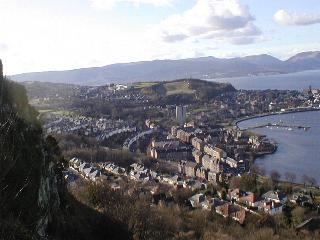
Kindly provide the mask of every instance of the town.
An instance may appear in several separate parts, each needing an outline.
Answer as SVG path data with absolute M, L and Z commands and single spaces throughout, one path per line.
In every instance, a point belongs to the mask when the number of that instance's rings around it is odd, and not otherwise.
M 196 100 L 178 99 L 179 104 L 174 104 L 175 99 L 155 98 L 154 93 L 150 94 L 154 83 L 139 83 L 135 85 L 114 85 L 99 87 L 73 87 L 64 95 L 54 93 L 48 98 L 29 92 L 30 101 L 39 109 L 46 133 L 56 136 L 62 143 L 62 147 L 69 159 L 69 169 L 63 173 L 70 189 L 76 190 L 81 185 L 91 183 L 103 186 L 108 185 L 112 191 L 128 195 L 135 189 L 148 198 L 151 204 L 168 206 L 179 204 L 190 210 L 197 209 L 212 211 L 225 218 L 230 218 L 242 225 L 248 216 L 276 215 L 283 214 L 288 204 L 319 211 L 319 199 L 309 192 L 317 193 L 316 180 L 305 177 L 305 187 L 295 184 L 295 173 L 287 173 L 286 182 L 281 182 L 279 174 L 275 170 L 270 178 L 265 175 L 264 171 L 255 165 L 255 159 L 260 156 L 274 153 L 277 149 L 277 144 L 263 135 L 256 134 L 250 129 L 245 130 L 238 127 L 237 123 L 245 119 L 273 114 L 284 114 L 289 112 L 318 110 L 320 106 L 320 91 L 310 88 L 302 92 L 273 90 L 255 91 L 235 90 L 231 88 L 211 97 L 206 96 L 202 99 L 196 94 Z M 201 80 L 186 79 L 172 82 L 170 88 L 187 88 Z M 173 197 L 175 191 L 187 191 L 183 199 L 178 201 Z M 101 151 L 107 156 L 116 152 L 116 157 L 96 157 Z M 77 137 L 82 137 L 80 147 L 71 142 Z M 120 161 L 124 154 L 130 161 Z M 137 113 L 132 114 L 131 107 Z

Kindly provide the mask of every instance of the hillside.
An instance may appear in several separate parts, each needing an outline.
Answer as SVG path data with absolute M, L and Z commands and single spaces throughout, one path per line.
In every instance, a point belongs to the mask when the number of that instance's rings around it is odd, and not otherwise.
M 154 82 L 142 82 L 132 85 L 139 90 L 144 94 L 154 99 L 158 99 L 169 104 L 175 104 L 180 102 L 184 102 L 184 103 L 198 100 L 202 101 L 209 100 L 219 95 L 227 93 L 237 91 L 231 84 L 223 83 L 219 83 L 196 79 L 181 79 L 179 80 L 160 82 L 152 83 Z
M 129 83 L 145 81 L 161 81 L 188 78 L 211 79 L 225 77 L 233 77 L 253 75 L 264 75 L 288 73 L 306 70 L 320 69 L 320 52 L 307 52 L 300 53 L 284 61 L 278 59 L 266 54 L 236 58 L 225 59 L 221 58 L 209 57 L 194 58 L 177 60 L 159 60 L 128 63 L 122 63 L 109 65 L 101 67 L 87 68 L 71 70 L 29 73 L 25 73 L 11 76 L 11 79 L 21 82 L 26 81 L 34 81 L 64 83 L 86 85 L 102 85 L 110 83 Z
M 75 85 L 60 83 L 40 82 L 22 82 L 21 85 L 23 85 L 27 91 L 28 97 L 34 98 L 35 97 L 43 97 L 41 98 L 56 96 L 66 97 L 74 95 L 76 90 L 77 90 L 79 86 Z
M 1 59 L 0 62 L 0 190 L 0 239 L 10 240 L 57 239 L 128 239 L 126 230 L 120 225 L 93 209 L 81 203 L 67 192 L 62 175 L 62 170 L 66 163 L 62 155 L 57 141 L 51 136 L 44 138 L 41 125 L 37 118 L 38 114 L 36 110 L 29 105 L 25 88 L 21 85 L 3 77 Z
M 59 203 L 59 197 L 57 191 L 56 176 L 54 175 L 56 164 L 55 153 L 52 153 L 50 144 L 43 138 L 41 126 L 37 118 L 37 112 L 29 105 L 24 87 L 6 79 L 1 74 L 0 77 L 0 150 L 0 185 L 1 190 L 0 207 L 0 239 L 35 239 L 35 236 L 44 235 L 48 222 Z M 2 65 L 0 60 L 0 71 L 2 74 Z

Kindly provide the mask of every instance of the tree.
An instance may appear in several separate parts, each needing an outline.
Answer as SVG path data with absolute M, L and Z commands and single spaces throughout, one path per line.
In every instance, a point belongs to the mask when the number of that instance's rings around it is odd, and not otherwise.
M 302 178 L 303 183 L 306 185 L 308 185 L 313 186 L 317 184 L 317 182 L 315 178 L 307 176 L 308 175 L 303 175 Z
M 247 174 L 243 174 L 241 178 L 240 179 L 240 188 L 245 191 L 253 191 L 255 190 L 257 186 L 257 182 L 256 175 Z
M 304 174 L 301 178 L 303 183 L 304 183 L 305 187 L 308 183 L 309 176 L 308 178 L 308 176 Z
M 224 187 L 221 191 L 221 195 L 220 193 L 221 197 L 220 195 L 221 199 L 225 200 L 227 196 L 227 193 L 225 188 Z
M 271 175 L 271 181 L 272 179 L 273 183 L 277 183 L 280 179 L 281 178 L 281 174 L 277 171 L 276 170 L 272 170 L 270 177 Z
M 259 183 L 259 188 L 256 190 L 258 190 L 257 194 L 258 192 L 258 195 L 262 195 L 264 193 L 273 189 L 273 184 L 271 179 L 269 178 L 264 178 L 261 181 L 260 185 Z
M 233 189 L 237 188 L 241 188 L 241 177 L 235 176 L 231 178 L 230 183 L 230 188 Z
M 296 179 L 296 175 L 294 173 L 290 172 L 285 172 L 285 178 L 288 182 L 293 183 Z
M 309 177 L 309 182 L 311 185 L 312 186 L 316 185 L 317 183 L 316 179 L 312 177 Z
M 251 166 L 251 170 L 252 174 L 260 175 L 264 176 L 266 173 L 265 169 L 261 167 L 258 167 L 260 166 L 254 164 L 254 165 Z

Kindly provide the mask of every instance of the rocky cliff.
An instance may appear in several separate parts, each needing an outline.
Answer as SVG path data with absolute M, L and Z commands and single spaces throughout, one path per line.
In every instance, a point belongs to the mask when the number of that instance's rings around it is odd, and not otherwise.
M 2 64 L 0 60 L 0 166 L 0 239 L 32 239 L 45 238 L 47 226 L 59 205 L 59 197 L 57 185 L 58 181 L 57 176 L 57 157 L 52 154 L 53 145 L 43 138 L 41 125 L 37 118 L 37 112 L 28 103 L 25 88 L 5 78 L 2 74 Z

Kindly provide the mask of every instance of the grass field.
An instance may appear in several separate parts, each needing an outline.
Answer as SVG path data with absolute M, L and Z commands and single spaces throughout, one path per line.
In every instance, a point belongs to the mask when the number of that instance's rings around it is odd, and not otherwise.
M 159 83 L 156 82 L 140 82 L 133 85 L 133 87 L 137 89 L 145 88 L 146 87 L 150 87 Z
M 210 110 L 209 109 L 204 107 L 200 108 L 198 108 L 192 109 L 192 113 L 206 112 Z
M 194 92 L 194 90 L 190 89 L 188 82 L 169 82 L 164 85 L 167 91 L 167 95 L 180 94 L 193 94 Z
M 46 109 L 40 109 L 37 111 L 41 114 L 47 113 L 51 113 L 59 115 L 70 115 L 74 112 L 66 110 L 62 110 Z
M 53 112 L 53 110 L 51 109 L 39 109 L 38 112 L 40 113 L 44 113 Z

